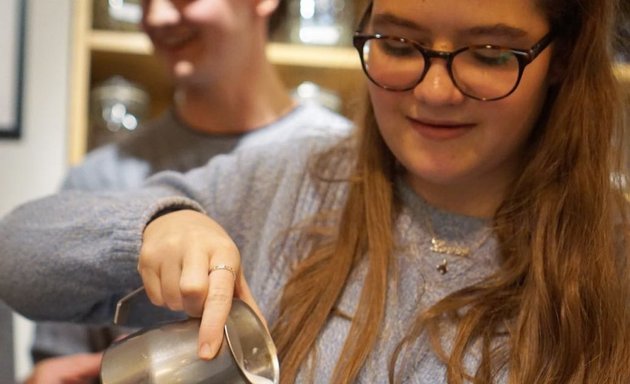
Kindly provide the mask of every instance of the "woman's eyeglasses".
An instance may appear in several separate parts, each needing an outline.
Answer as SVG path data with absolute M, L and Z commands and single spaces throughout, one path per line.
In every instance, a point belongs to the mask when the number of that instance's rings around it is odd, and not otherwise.
M 425 48 L 415 41 L 404 38 L 377 34 L 371 35 L 356 33 L 352 42 L 359 53 L 364 72 L 373 83 L 385 89 L 393 91 L 405 91 L 413 89 L 421 82 L 431 66 L 431 59 L 438 58 L 446 60 L 447 69 L 453 83 L 463 94 L 474 99 L 485 101 L 497 100 L 508 96 L 516 89 L 521 79 L 524 68 L 536 58 L 553 40 L 552 32 L 546 35 L 529 50 L 520 50 L 489 45 L 467 46 L 451 52 L 437 51 Z
M 362 34 L 371 12 L 372 5 L 370 2 L 360 22 L 358 31 L 354 34 L 353 43 L 359 54 L 364 72 L 373 83 L 382 88 L 393 91 L 405 91 L 413 89 L 422 81 L 429 69 L 434 58 L 446 60 L 447 69 L 453 83 L 461 93 L 476 100 L 491 101 L 507 97 L 516 89 L 520 81 L 525 67 L 535 59 L 552 41 L 554 37 L 552 32 L 548 33 L 528 50 L 524 50 L 488 45 L 477 45 L 465 47 L 449 52 L 429 49 L 412 40 L 400 37 L 377 34 Z

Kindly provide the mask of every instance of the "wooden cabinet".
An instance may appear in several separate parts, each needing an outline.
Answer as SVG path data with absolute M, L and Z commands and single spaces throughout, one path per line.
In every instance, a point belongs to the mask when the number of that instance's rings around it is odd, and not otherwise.
M 155 115 L 168 106 L 171 100 L 172 88 L 158 60 L 153 56 L 151 43 L 143 32 L 125 32 L 98 30 L 92 28 L 92 0 L 74 0 L 73 53 L 71 75 L 71 85 L 69 160 L 71 164 L 76 164 L 82 159 L 88 148 L 88 128 L 89 92 L 91 87 L 117 74 L 137 83 L 145 88 L 151 96 L 151 115 Z M 337 93 L 343 101 L 342 113 L 349 115 L 357 90 L 364 81 L 358 56 L 353 47 L 324 46 L 304 45 L 272 42 L 267 46 L 268 56 L 275 65 L 288 88 L 292 89 L 304 81 L 310 80 Z

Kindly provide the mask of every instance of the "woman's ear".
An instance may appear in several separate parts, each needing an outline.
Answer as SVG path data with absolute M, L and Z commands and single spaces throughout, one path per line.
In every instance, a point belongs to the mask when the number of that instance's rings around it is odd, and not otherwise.
M 279 4 L 279 0 L 256 0 L 256 10 L 257 14 L 261 17 L 270 17 L 273 12 L 275 11 Z

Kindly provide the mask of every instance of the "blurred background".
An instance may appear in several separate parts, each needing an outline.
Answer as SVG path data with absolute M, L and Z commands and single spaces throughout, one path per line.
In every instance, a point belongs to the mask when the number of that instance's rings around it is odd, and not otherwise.
M 15 10 L 16 19 L 20 3 L 26 4 L 24 19 L 24 34 L 16 33 L 25 49 L 19 70 L 23 81 L 15 83 L 20 89 L 18 107 L 21 116 L 19 134 L 0 138 L 0 216 L 21 203 L 56 191 L 69 166 L 80 162 L 87 151 L 102 144 L 117 140 L 135 129 L 143 120 L 156 116 L 170 103 L 172 90 L 152 52 L 151 44 L 137 26 L 139 15 L 139 0 L 0 0 L 1 9 Z M 356 103 L 355 94 L 363 80 L 357 55 L 350 45 L 350 37 L 357 18 L 364 6 L 364 1 L 323 0 L 286 0 L 275 22 L 280 24 L 268 48 L 268 54 L 295 97 L 320 103 L 349 117 Z M 32 323 L 14 314 L 0 302 L 0 383 L 10 383 L 22 379 L 30 370 L 29 346 L 31 341 Z M 616 43 L 619 77 L 630 85 L 630 1 L 624 1 L 625 13 L 620 12 L 618 24 L 619 37 Z M 9 48 L 0 44 L 0 50 Z

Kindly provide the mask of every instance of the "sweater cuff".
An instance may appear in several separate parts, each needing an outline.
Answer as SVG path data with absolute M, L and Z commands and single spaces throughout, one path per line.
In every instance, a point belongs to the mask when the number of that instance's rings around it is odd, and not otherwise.
M 171 198 L 163 199 L 157 202 L 149 208 L 144 217 L 148 218 L 145 222 L 145 227 L 158 218 L 172 212 L 183 210 L 193 210 L 201 213 L 206 214 L 205 210 L 201 206 L 201 205 L 194 201 L 186 198 L 177 197 L 175 198 Z

